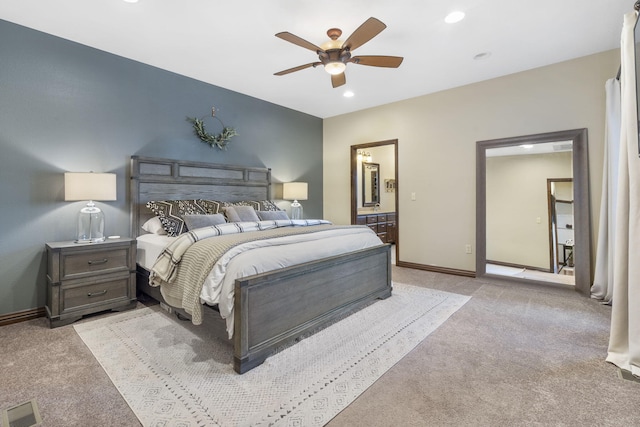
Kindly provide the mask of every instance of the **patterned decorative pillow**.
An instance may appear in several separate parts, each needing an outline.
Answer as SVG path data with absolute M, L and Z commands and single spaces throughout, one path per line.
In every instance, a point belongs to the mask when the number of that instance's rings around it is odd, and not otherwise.
M 198 204 L 204 209 L 207 214 L 217 214 L 222 212 L 222 210 L 223 202 L 212 200 L 199 199 L 198 201 L 197 199 Z
M 183 216 L 184 221 L 190 231 L 199 228 L 222 224 L 226 223 L 225 216 L 221 213 L 217 214 L 210 214 L 204 215 L 198 214 L 190 215 L 192 214 L 187 214 Z
M 241 206 L 231 206 L 223 207 L 223 210 L 228 221 L 233 222 L 258 221 L 260 220 L 255 211 L 253 207 L 249 206 L 239 205 Z
M 260 220 L 288 220 L 289 218 L 286 212 L 287 211 L 280 210 L 276 211 L 258 211 L 256 212 Z
M 267 200 L 261 200 L 259 201 L 249 201 L 227 202 L 222 202 L 222 207 L 231 206 L 249 206 L 253 207 L 255 211 L 277 211 L 281 210 L 273 201 Z
M 168 200 L 164 201 L 149 201 L 146 206 L 160 219 L 163 227 L 169 236 L 175 237 L 186 231 L 187 227 L 184 222 L 183 215 L 188 214 L 207 214 L 207 212 L 201 205 L 198 200 Z

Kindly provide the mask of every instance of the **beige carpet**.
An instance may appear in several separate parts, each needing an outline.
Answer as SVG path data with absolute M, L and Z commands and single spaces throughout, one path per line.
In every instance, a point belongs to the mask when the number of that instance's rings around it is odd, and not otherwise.
M 232 368 L 232 352 L 230 347 L 209 337 L 204 328 L 177 321 L 157 307 L 132 311 L 73 326 L 95 356 L 143 425 L 189 426 L 204 425 L 236 426 L 253 425 L 292 425 L 301 426 L 324 425 L 353 401 L 382 375 L 468 301 L 471 297 L 395 283 L 393 297 L 375 303 L 306 339 L 272 356 L 262 365 L 243 375 L 236 374 Z

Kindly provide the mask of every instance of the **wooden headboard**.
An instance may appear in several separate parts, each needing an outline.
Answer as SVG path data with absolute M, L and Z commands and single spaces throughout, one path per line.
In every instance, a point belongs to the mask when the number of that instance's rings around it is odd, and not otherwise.
M 206 199 L 231 202 L 245 200 L 271 200 L 271 170 L 267 168 L 250 167 L 168 159 L 132 156 L 130 175 L 130 197 L 131 235 L 135 237 L 143 233 L 139 227 L 154 215 L 146 206 L 147 201 L 156 200 Z

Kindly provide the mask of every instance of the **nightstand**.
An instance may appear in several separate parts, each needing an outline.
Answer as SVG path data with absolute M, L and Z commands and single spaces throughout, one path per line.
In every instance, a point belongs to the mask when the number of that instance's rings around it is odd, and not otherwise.
M 89 314 L 107 310 L 124 310 L 136 307 L 136 283 L 135 279 L 136 261 L 136 240 L 129 238 L 108 239 L 100 243 L 76 243 L 72 241 L 47 243 L 47 288 L 46 311 L 52 328 L 69 324 Z

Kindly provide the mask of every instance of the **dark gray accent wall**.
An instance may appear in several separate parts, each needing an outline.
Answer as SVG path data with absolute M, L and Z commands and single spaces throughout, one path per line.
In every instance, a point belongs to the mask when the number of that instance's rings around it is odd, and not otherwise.
M 309 199 L 304 203 L 305 217 L 319 218 L 322 214 L 322 119 L 314 117 L 215 86 L 0 20 L 0 215 L 2 226 L 0 241 L 0 315 L 44 306 L 46 290 L 45 242 L 74 239 L 76 214 L 84 203 L 63 201 L 63 173 L 67 171 L 113 172 L 117 174 L 117 202 L 96 203 L 106 214 L 105 232 L 109 235 L 129 235 L 129 227 L 127 167 L 131 154 L 272 168 L 274 182 L 301 180 L 309 182 Z M 235 127 L 240 134 L 232 139 L 227 151 L 212 149 L 194 136 L 186 117 L 207 117 L 213 105 L 219 109 L 218 115 L 227 126 Z M 212 133 L 221 132 L 218 122 L 211 118 L 204 121 Z M 274 186 L 274 197 L 278 196 L 278 186 Z

